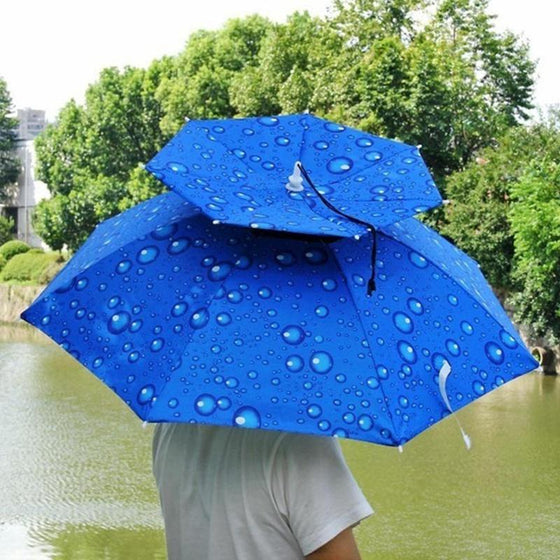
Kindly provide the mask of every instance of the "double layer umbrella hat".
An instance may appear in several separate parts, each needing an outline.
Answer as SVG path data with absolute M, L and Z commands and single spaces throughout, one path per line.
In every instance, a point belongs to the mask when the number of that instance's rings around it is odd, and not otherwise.
M 193 422 L 339 436 L 390 445 L 401 445 L 445 416 L 537 365 L 481 274 L 475 262 L 414 218 L 377 227 L 377 289 L 368 294 L 367 280 L 371 272 L 372 235 L 355 237 L 288 234 L 219 223 L 177 193 L 171 192 L 147 201 L 101 224 L 51 284 L 22 317 L 42 330 L 110 387 L 144 420 L 156 422 Z M 331 216 L 327 223 L 342 223 L 342 218 Z

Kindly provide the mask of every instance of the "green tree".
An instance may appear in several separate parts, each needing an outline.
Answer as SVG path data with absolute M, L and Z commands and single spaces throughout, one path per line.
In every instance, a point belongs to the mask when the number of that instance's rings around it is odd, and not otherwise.
M 344 41 L 339 56 L 330 61 L 336 67 L 334 88 L 339 93 L 331 99 L 335 105 L 326 112 L 339 116 L 347 122 L 377 134 L 396 137 L 406 142 L 423 145 L 423 154 L 444 189 L 444 177 L 466 165 L 481 148 L 491 145 L 504 130 L 525 119 L 531 104 L 534 64 L 529 60 L 527 46 L 513 35 L 497 33 L 486 0 L 438 0 L 430 3 L 418 0 L 354 0 L 336 3 L 338 10 L 331 23 Z M 431 11 L 426 9 L 428 4 L 434 4 Z
M 451 202 L 445 209 L 446 222 L 442 227 L 442 232 L 478 261 L 491 284 L 505 297 L 510 296 L 519 319 L 533 326 L 538 335 L 548 331 L 558 339 L 560 332 L 560 241 L 560 172 L 557 163 L 560 159 L 560 114 L 554 113 L 529 127 L 514 127 L 498 140 L 495 147 L 482 150 L 477 158 L 463 170 L 452 175 L 447 183 Z
M 76 249 L 98 223 L 139 200 L 139 193 L 132 192 L 137 186 L 142 185 L 141 195 L 147 197 L 162 191 L 161 187 L 148 178 L 140 183 L 137 177 L 137 167 L 150 159 L 169 137 L 160 128 L 163 110 L 156 96 L 156 91 L 164 77 L 170 72 L 170 59 L 153 62 L 147 70 L 127 68 L 122 71 L 112 68 L 102 70 L 98 81 L 89 88 L 86 94 L 86 104 L 82 107 L 71 101 L 62 110 L 55 125 L 51 125 L 36 141 L 39 178 L 46 182 L 53 196 L 50 200 L 41 202 L 35 210 L 34 225 L 39 235 L 54 249 L 60 249 L 65 245 L 72 250 Z
M 37 164 L 36 171 L 38 179 L 46 183 L 52 195 L 62 194 L 67 196 L 73 188 L 75 176 L 89 171 L 92 158 L 88 138 L 88 121 L 86 111 L 72 100 L 66 104 L 59 114 L 55 124 L 50 124 L 35 141 L 35 146 L 37 157 Z
M 0 202 L 7 196 L 6 187 L 14 183 L 17 179 L 20 167 L 20 162 L 14 154 L 16 138 L 16 134 L 17 120 L 10 116 L 12 109 L 11 98 L 9 94 L 6 81 L 0 77 Z
M 513 235 L 516 267 L 513 276 L 519 289 L 512 299 L 518 319 L 531 325 L 536 335 L 548 335 L 556 341 L 560 340 L 560 166 L 557 154 L 546 154 L 541 157 L 534 157 L 525 172 L 512 187 L 512 206 L 509 215 Z
M 191 35 L 183 51 L 173 60 L 171 73 L 161 84 L 156 95 L 164 109 L 165 114 L 161 124 L 163 130 L 170 134 L 174 133 L 185 123 L 185 118 L 194 119 L 231 117 L 237 112 L 232 103 L 232 84 L 238 74 L 250 71 L 256 67 L 262 43 L 273 26 L 268 20 L 256 15 L 241 19 L 229 20 L 220 31 L 199 31 Z M 255 97 L 248 92 L 248 97 Z
M 512 205 L 512 191 L 533 161 L 550 158 L 560 160 L 560 120 L 553 116 L 529 127 L 516 126 L 510 129 L 498 140 L 495 146 L 480 151 L 478 157 L 461 171 L 451 175 L 448 182 L 448 194 L 451 202 L 445 209 L 446 222 L 442 224 L 441 231 L 479 262 L 483 271 L 493 286 L 505 293 L 514 290 L 516 284 L 513 275 L 516 264 L 513 234 L 510 225 L 509 216 Z
M 333 45 L 334 31 L 327 26 L 325 22 L 308 14 L 296 12 L 287 19 L 286 23 L 271 26 L 263 40 L 255 65 L 246 68 L 233 78 L 231 88 L 231 102 L 238 115 L 255 115 L 302 112 L 308 109 L 314 111 L 318 109 L 315 96 L 321 72 L 325 67 L 325 62 L 331 55 L 330 49 Z

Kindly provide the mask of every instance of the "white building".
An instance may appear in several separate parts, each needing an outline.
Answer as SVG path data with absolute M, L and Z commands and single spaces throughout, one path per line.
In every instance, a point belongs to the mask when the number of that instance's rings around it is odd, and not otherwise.
M 29 109 L 18 110 L 17 116 L 19 123 L 16 147 L 16 154 L 21 163 L 21 170 L 10 199 L 0 209 L 4 215 L 13 219 L 15 224 L 16 237 L 34 247 L 46 247 L 44 243 L 33 231 L 31 219 L 35 207 L 40 200 L 50 197 L 47 185 L 35 178 L 35 167 L 36 157 L 34 147 L 34 138 L 46 127 L 45 111 Z

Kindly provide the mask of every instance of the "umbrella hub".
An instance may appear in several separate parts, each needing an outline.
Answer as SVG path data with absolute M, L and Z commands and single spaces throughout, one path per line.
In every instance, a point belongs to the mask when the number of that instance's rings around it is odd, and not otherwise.
M 303 183 L 303 178 L 301 172 L 301 162 L 296 161 L 294 165 L 293 173 L 288 177 L 288 182 L 285 186 L 288 191 L 293 192 L 300 192 L 304 190 Z

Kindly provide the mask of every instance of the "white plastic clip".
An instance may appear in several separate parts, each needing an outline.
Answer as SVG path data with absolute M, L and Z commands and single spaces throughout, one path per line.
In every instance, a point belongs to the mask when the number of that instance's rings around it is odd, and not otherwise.
M 143 429 L 146 429 L 148 425 L 148 421 L 143 421 L 142 426 Z
M 288 177 L 288 182 L 285 186 L 288 191 L 293 192 L 300 192 L 304 190 L 303 183 L 303 179 L 299 165 L 301 165 L 298 160 L 294 165 L 293 174 Z
M 468 451 L 471 449 L 471 440 L 469 436 L 465 433 L 457 417 L 452 408 L 447 394 L 446 387 L 446 382 L 451 371 L 451 365 L 445 360 L 439 372 L 439 389 L 442 397 L 447 408 L 451 414 L 455 419 L 458 425 L 462 435 L 464 442 Z

